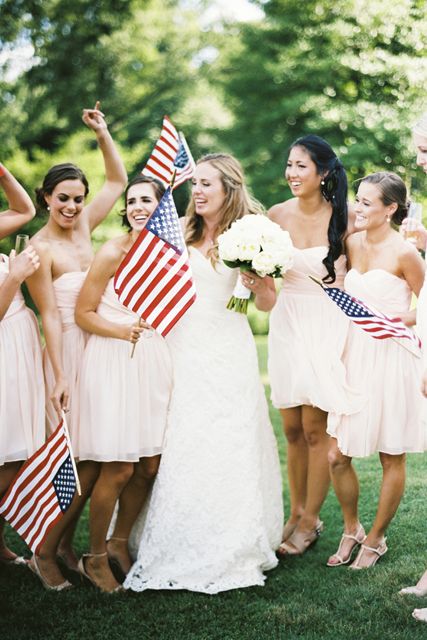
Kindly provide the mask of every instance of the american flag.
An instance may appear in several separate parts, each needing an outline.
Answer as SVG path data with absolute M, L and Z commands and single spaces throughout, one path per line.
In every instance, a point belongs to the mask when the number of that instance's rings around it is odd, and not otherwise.
M 183 134 L 178 133 L 168 116 L 164 116 L 161 134 L 146 165 L 142 171 L 142 174 L 160 179 L 166 185 L 170 184 L 174 171 L 176 172 L 173 188 L 175 188 L 193 176 L 195 163 L 187 144 Z
M 114 287 L 119 299 L 122 304 L 136 313 L 161 334 L 165 336 L 193 303 L 196 297 L 196 293 L 186 247 L 170 187 L 168 187 L 162 199 L 126 256 L 117 269 L 114 279 Z
M 43 446 L 32 455 L 21 468 L 0 503 L 0 514 L 12 526 L 28 545 L 34 554 L 38 554 L 39 550 L 51 528 L 59 521 L 72 502 L 76 489 L 76 479 L 66 431 L 62 420 L 58 426 Z
M 325 287 L 321 282 L 314 278 L 312 278 L 316 283 L 320 285 L 332 301 L 344 312 L 346 316 L 365 331 L 372 337 L 380 340 L 389 338 L 393 339 L 419 357 L 421 356 L 421 342 L 417 335 L 413 332 L 398 318 L 391 318 L 372 308 L 362 301 L 354 298 L 346 292 L 336 287 Z

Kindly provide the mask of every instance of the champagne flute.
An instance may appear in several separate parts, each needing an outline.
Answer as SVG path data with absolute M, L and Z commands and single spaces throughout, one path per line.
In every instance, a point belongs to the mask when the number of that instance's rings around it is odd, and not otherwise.
M 409 240 L 412 243 L 416 244 L 417 240 L 417 236 L 419 224 L 422 220 L 422 207 L 421 203 L 411 202 L 409 207 L 406 225 L 405 234 L 405 239 Z
M 29 243 L 29 235 L 25 234 L 18 234 L 16 237 L 15 245 L 15 249 L 16 255 L 20 254 L 27 247 Z

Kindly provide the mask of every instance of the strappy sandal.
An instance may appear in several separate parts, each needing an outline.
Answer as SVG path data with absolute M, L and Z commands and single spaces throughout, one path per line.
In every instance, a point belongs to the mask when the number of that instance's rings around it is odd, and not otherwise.
M 415 585 L 416 586 L 411 586 L 403 588 L 399 591 L 399 595 L 412 595 L 418 597 L 423 597 L 427 596 L 427 587 L 421 588 Z
M 343 533 L 336 553 L 333 554 L 326 564 L 329 567 L 334 567 L 348 564 L 351 560 L 354 551 L 357 546 L 361 544 L 365 541 L 366 537 L 365 531 L 362 525 L 359 522 L 359 526 L 355 535 Z M 348 539 L 353 540 L 354 543 L 349 550 L 348 555 L 345 559 L 341 552 L 342 544 Z M 336 558 L 339 562 L 331 562 L 331 558 Z
M 412 617 L 418 621 L 427 622 L 427 608 L 422 608 L 420 609 L 414 609 L 412 613 Z
M 353 563 L 348 567 L 351 569 L 357 570 L 374 567 L 377 562 L 388 550 L 386 543 L 386 536 L 380 542 L 376 548 L 374 548 L 364 544 L 361 544 L 360 549 L 356 558 Z M 374 553 L 368 565 L 364 566 L 360 566 L 360 561 L 363 555 L 367 551 Z
M 54 591 L 58 592 L 68 590 L 73 588 L 73 585 L 67 580 L 65 580 L 61 583 L 57 585 L 53 585 L 48 582 L 41 572 L 38 564 L 36 555 L 33 555 L 31 559 L 28 563 L 28 567 L 39 579 L 45 589 L 50 591 Z
M 287 541 L 294 532 L 297 526 L 298 522 L 291 523 L 289 520 L 284 524 L 282 534 L 282 542 L 283 542 Z
M 317 541 L 323 529 L 323 521 L 319 521 L 314 529 L 307 531 L 299 531 L 296 529 L 287 541 L 281 543 L 277 551 L 279 555 L 301 555 L 305 553 L 305 551 Z
M 91 576 L 87 573 L 86 569 L 85 562 L 88 558 L 103 557 L 107 557 L 107 552 L 97 554 L 83 554 L 78 563 L 79 572 L 81 576 L 90 582 L 94 586 L 103 593 L 117 593 L 123 591 L 123 586 L 119 585 L 111 590 L 105 589 Z
M 123 583 L 126 577 L 127 573 L 124 569 L 120 561 L 119 557 L 115 555 L 110 551 L 108 543 L 112 541 L 126 542 L 126 547 L 127 549 L 128 540 L 127 538 L 112 536 L 106 541 L 107 547 L 108 560 L 113 573 L 116 578 L 118 582 Z
M 16 565 L 14 566 L 27 566 L 29 562 L 29 560 L 28 560 L 22 556 L 15 555 L 15 557 L 8 558 L 0 557 L 0 564 L 8 566 Z

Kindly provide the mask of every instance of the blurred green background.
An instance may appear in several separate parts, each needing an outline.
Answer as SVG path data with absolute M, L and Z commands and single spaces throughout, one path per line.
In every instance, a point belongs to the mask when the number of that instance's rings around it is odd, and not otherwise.
M 100 100 L 113 135 L 120 147 L 130 176 L 141 170 L 160 131 L 163 114 L 168 114 L 179 130 L 183 130 L 195 158 L 209 151 L 223 150 L 235 154 L 243 164 L 252 193 L 267 207 L 290 196 L 282 178 L 287 147 L 296 137 L 311 132 L 324 136 L 334 147 L 349 173 L 350 182 L 375 169 L 396 170 L 405 180 L 414 199 L 421 200 L 425 177 L 416 169 L 409 128 L 427 106 L 427 10 L 425 0 L 265 0 L 213 1 L 185 0 L 0 0 L 0 158 L 32 194 L 51 164 L 73 160 L 87 173 L 93 194 L 101 184 L 104 170 L 93 136 L 81 123 L 81 110 Z M 119 232 L 117 209 L 94 235 L 96 245 Z M 188 198 L 188 184 L 175 190 L 178 210 L 183 214 Z M 32 235 L 44 222 L 38 216 L 25 230 Z M 1 241 L 0 250 L 8 252 L 13 239 Z

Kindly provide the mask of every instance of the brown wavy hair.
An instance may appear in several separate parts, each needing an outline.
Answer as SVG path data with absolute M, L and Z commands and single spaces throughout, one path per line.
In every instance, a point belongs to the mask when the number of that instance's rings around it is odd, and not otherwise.
M 216 237 L 228 229 L 234 221 L 248 214 L 265 214 L 264 206 L 251 196 L 245 184 L 245 179 L 241 165 L 233 156 L 223 153 L 212 153 L 204 156 L 198 160 L 197 165 L 208 163 L 220 172 L 220 177 L 225 193 L 225 197 L 221 212 L 221 218 L 216 230 Z M 191 199 L 186 211 L 186 217 L 185 240 L 188 245 L 196 244 L 202 240 L 204 232 L 204 224 L 203 217 L 196 213 L 193 199 Z M 216 243 L 208 252 L 213 262 L 218 261 L 218 247 Z

